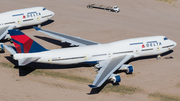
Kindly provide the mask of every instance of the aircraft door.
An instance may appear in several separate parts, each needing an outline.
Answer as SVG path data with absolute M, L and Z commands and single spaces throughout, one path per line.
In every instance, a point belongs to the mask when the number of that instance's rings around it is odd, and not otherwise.
M 107 54 L 109 58 L 110 57 L 112 56 L 112 52 L 108 52 Z
M 148 44 L 146 40 L 142 40 L 143 42 L 140 48 L 141 48 L 140 51 L 140 55 L 144 55 L 145 56 L 150 54 L 149 48 Z
M 40 21 L 40 16 L 37 16 L 37 21 Z
M 157 44 L 157 48 L 156 46 L 157 49 L 155 50 L 160 51 L 161 49 L 161 44 L 160 46 L 158 42 Z
M 18 28 L 22 26 L 22 19 L 20 18 L 16 20 L 16 28 Z
M 27 14 L 25 12 L 24 15 L 20 16 L 20 17 L 17 21 L 17 22 L 20 27 L 24 26 L 28 26 Z
M 141 55 L 142 55 L 142 50 L 145 46 L 145 42 L 142 40 L 141 42 L 143 43 L 138 44 L 136 49 L 135 52 L 136 54 Z

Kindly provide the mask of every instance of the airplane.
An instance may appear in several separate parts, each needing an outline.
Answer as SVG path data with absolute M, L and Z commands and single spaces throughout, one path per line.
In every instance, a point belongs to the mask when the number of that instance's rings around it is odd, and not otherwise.
M 25 26 L 38 25 L 40 28 L 40 24 L 48 20 L 52 17 L 53 17 L 55 13 L 43 7 L 31 7 L 33 8 L 28 8 L 16 10 L 6 12 L 2 13 L 0 13 L 0 20 L 1 18 L 0 25 L 0 40 L 5 39 L 10 39 L 10 37 L 8 33 L 8 29 L 9 30 L 16 28 L 25 27 Z
M 133 73 L 134 69 L 132 65 L 124 64 L 130 59 L 144 56 L 159 55 L 172 49 L 178 44 L 164 36 L 154 36 L 137 38 L 127 39 L 109 43 L 103 44 L 97 42 L 91 41 L 77 37 L 75 37 L 59 33 L 41 29 L 37 27 L 33 27 L 38 31 L 56 38 L 72 44 L 73 45 L 78 45 L 78 47 L 73 47 L 49 50 L 40 45 L 36 42 L 34 41 L 18 29 L 9 30 L 9 32 L 13 41 L 15 47 L 8 45 L 2 45 L 13 55 L 13 59 L 18 60 L 18 65 L 20 66 L 24 66 L 32 62 L 48 63 L 53 64 L 70 64 L 83 63 L 88 64 L 92 66 L 97 70 L 97 74 L 94 81 L 92 85 L 89 85 L 90 88 L 96 88 L 101 87 L 103 83 L 107 80 L 112 80 L 114 84 L 115 83 L 119 83 L 121 80 L 121 78 L 119 74 L 115 74 L 114 72 L 118 70 L 125 70 L 127 74 L 128 73 Z

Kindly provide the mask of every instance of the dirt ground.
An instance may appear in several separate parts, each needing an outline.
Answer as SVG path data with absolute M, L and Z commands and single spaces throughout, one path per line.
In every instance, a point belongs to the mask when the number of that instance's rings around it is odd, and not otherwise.
M 66 79 L 61 79 L 43 75 L 33 75 L 30 73 L 25 76 L 20 76 L 20 72 L 19 69 L 11 68 L 6 68 L 6 66 L 0 66 L 0 101 L 68 101 L 72 100 L 89 101 L 104 101 L 115 100 L 138 101 L 150 101 L 154 99 L 149 98 L 149 94 L 159 93 L 160 94 L 164 94 L 172 96 L 180 97 L 180 56 L 179 52 L 180 48 L 179 44 L 180 30 L 180 0 L 171 4 L 154 0 L 82 0 L 12 0 L 0 0 L 1 7 L 0 12 L 10 11 L 11 10 L 38 6 L 42 6 L 56 13 L 55 15 L 49 22 L 42 25 L 42 29 L 45 29 L 66 34 L 83 38 L 101 43 L 106 43 L 130 38 L 159 35 L 163 35 L 174 41 L 178 44 L 171 53 L 163 56 L 161 60 L 157 60 L 155 57 L 151 57 L 143 59 L 138 59 L 129 63 L 134 66 L 135 72 L 131 75 L 127 75 L 124 73 L 119 73 L 122 80 L 119 85 L 126 85 L 129 87 L 136 87 L 142 90 L 131 94 L 122 94 L 109 91 L 103 92 L 101 91 L 96 94 L 88 94 L 92 91 L 88 86 L 89 83 L 81 83 Z M 61 48 L 60 41 L 44 34 L 36 31 L 31 27 L 21 29 L 21 31 L 25 33 L 41 45 L 48 49 L 52 49 Z M 49 66 L 43 71 L 50 71 L 64 73 L 70 75 L 72 74 L 81 77 L 85 77 L 91 80 L 95 78 L 96 72 L 90 67 L 80 67 L 64 69 L 59 69 L 57 65 L 50 65 L 42 65 L 42 67 Z M 120 13 L 116 13 L 103 10 L 93 9 L 88 9 L 86 6 L 93 3 L 111 6 L 117 5 L 120 9 Z M 5 53 L 0 53 L 0 64 L 5 63 L 9 64 L 12 62 L 10 58 L 10 53 L 6 50 Z M 8 42 L 4 43 L 13 45 Z M 39 70 L 37 68 L 34 72 Z M 108 84 L 110 86 L 114 85 Z

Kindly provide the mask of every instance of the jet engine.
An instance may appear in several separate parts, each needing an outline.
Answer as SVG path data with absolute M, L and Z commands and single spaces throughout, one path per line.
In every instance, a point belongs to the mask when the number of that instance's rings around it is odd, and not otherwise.
M 132 73 L 134 70 L 132 65 L 128 66 L 128 67 L 126 71 L 127 74 L 132 74 Z
M 132 73 L 134 70 L 132 65 L 127 65 L 126 64 L 122 65 L 119 69 L 120 70 L 125 70 L 127 74 L 132 74 Z
M 3 43 L 2 45 L 0 42 L 0 51 L 3 51 L 4 49 Z
M 112 83 L 116 83 L 121 82 L 121 78 L 120 75 L 116 74 L 112 74 L 109 79 L 110 79 L 114 82 Z

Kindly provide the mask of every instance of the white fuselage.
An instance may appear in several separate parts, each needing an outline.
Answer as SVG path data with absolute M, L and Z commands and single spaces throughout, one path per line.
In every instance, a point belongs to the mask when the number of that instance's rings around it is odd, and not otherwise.
M 81 47 L 74 47 L 70 48 L 56 49 L 42 52 L 34 53 L 19 53 L 14 55 L 14 59 L 18 60 L 21 59 L 31 57 L 40 57 L 40 58 L 37 62 L 47 63 L 56 64 L 69 64 L 78 63 L 89 62 L 105 60 L 107 59 L 129 54 L 135 56 L 133 57 L 147 56 L 152 55 L 156 55 L 161 54 L 170 50 L 176 46 L 176 43 L 173 41 L 163 36 L 154 36 L 150 37 L 146 37 L 129 39 L 119 41 L 105 44 L 94 45 Z
M 14 26 L 14 28 L 24 27 L 25 26 L 29 26 L 33 25 L 40 24 L 46 21 L 52 17 L 54 16 L 54 12 L 51 11 L 46 9 L 43 7 L 34 7 L 30 8 L 22 9 L 17 10 L 9 11 L 8 12 L 0 13 L 0 28 L 8 26 Z

